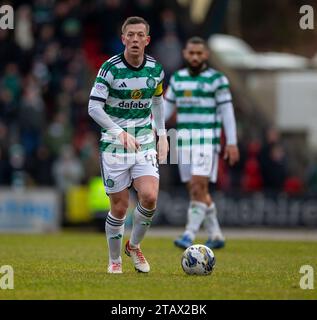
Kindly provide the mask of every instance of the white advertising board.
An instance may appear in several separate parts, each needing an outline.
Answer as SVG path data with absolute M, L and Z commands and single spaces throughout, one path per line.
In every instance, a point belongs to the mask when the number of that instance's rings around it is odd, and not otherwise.
M 33 189 L 12 190 L 10 189 L 0 189 L 0 232 L 14 232 L 31 233 L 52 232 L 59 230 L 61 218 L 61 211 L 60 198 L 57 192 L 53 189 L 39 189 L 35 188 Z

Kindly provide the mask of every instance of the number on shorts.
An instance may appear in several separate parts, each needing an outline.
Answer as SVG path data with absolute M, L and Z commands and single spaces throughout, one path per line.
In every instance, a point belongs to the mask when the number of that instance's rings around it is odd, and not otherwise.
M 153 167 L 159 168 L 158 167 L 158 165 L 156 156 L 152 154 L 148 154 L 144 157 L 146 157 L 147 161 L 150 161 Z

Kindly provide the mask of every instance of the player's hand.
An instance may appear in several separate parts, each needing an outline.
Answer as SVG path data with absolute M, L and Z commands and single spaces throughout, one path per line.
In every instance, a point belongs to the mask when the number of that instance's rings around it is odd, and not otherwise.
M 239 150 L 237 146 L 235 145 L 228 145 L 225 147 L 224 154 L 224 159 L 227 160 L 228 160 L 230 166 L 232 166 L 239 161 L 240 157 Z
M 120 141 L 127 150 L 131 152 L 135 152 L 139 150 L 140 146 L 140 143 L 130 134 L 124 131 L 123 132 L 119 134 L 119 137 Z
M 158 159 L 159 163 L 163 163 L 166 160 L 169 149 L 168 141 L 167 138 L 166 134 L 164 135 L 159 136 L 157 146 L 158 155 Z

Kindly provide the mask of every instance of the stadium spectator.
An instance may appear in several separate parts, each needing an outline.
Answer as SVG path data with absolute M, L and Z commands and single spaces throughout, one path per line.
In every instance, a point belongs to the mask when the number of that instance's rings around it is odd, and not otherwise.
M 65 112 L 60 112 L 55 115 L 54 120 L 50 124 L 47 129 L 46 134 L 44 138 L 45 143 L 48 147 L 53 156 L 58 156 L 62 147 L 63 146 L 71 142 L 72 134 L 72 130 L 67 120 L 67 116 Z
M 295 176 L 291 176 L 286 178 L 284 183 L 283 190 L 284 191 L 288 194 L 294 196 L 299 195 L 304 191 L 304 187 L 303 182 L 299 177 Z
M 73 50 L 80 47 L 82 39 L 82 30 L 81 19 L 82 11 L 80 8 L 80 0 L 74 0 L 70 1 L 65 1 L 57 2 L 55 6 L 55 18 L 54 20 L 56 32 L 62 47 L 64 48 L 68 48 Z
M 150 33 L 151 31 L 151 40 L 154 44 L 155 43 L 161 34 L 161 30 L 160 13 L 162 10 L 161 6 L 160 1 L 150 0 L 132 0 L 130 6 L 130 11 L 133 12 L 133 15 L 140 16 L 144 18 L 148 21 L 150 22 L 151 28 Z
M 179 23 L 175 14 L 174 11 L 169 8 L 165 8 L 165 9 L 161 11 L 160 18 L 160 37 L 162 37 L 167 34 L 173 34 L 183 42 L 185 39 L 183 38 L 185 38 Z
M 162 38 L 157 41 L 152 51 L 154 56 L 156 56 L 161 62 L 164 68 L 167 80 L 169 79 L 172 73 L 177 69 L 181 67 L 183 63 L 182 54 L 182 45 L 180 41 L 175 33 L 170 32 L 165 34 Z
M 249 143 L 247 153 L 247 158 L 243 169 L 243 173 L 241 185 L 243 191 L 248 192 L 260 191 L 263 186 L 263 182 L 260 165 L 258 158 L 259 153 L 261 145 L 259 141 L 253 141 Z
M 28 161 L 28 170 L 33 180 L 33 184 L 41 186 L 51 186 L 54 182 L 52 172 L 53 158 L 47 146 L 41 144 L 37 149 L 33 158 L 32 161 Z
M 104 0 L 101 7 L 99 6 L 95 9 L 94 16 L 97 21 L 97 26 L 101 44 L 101 50 L 103 54 L 107 56 L 111 56 L 118 53 L 123 50 L 123 48 L 120 37 L 121 33 L 120 28 L 122 19 L 124 19 L 125 13 L 120 10 L 120 8 L 122 5 L 122 0 Z
M 306 174 L 307 178 L 306 177 L 308 191 L 314 194 L 317 194 L 317 156 L 315 155 L 312 160 L 312 162 L 308 169 Z
M 17 143 L 18 144 L 12 144 L 9 149 L 9 166 L 11 171 L 10 173 L 10 177 L 11 179 L 10 184 L 15 188 L 22 188 L 26 185 L 27 181 L 27 176 L 28 174 L 26 170 L 26 160 L 25 153 L 24 149 L 22 145 Z
M 1 144 L 0 146 L 0 185 L 8 185 L 10 184 L 12 179 L 11 176 L 12 172 L 8 159 L 7 151 Z M 1 136 L 1 132 L 0 134 Z
M 0 27 L 0 62 L 1 60 L 0 67 L 0 74 L 2 74 L 8 63 L 12 62 L 19 63 L 21 58 L 21 53 L 19 47 L 13 39 L 9 32 L 9 29 L 1 29 Z
M 76 155 L 72 146 L 70 145 L 64 145 L 61 151 L 60 155 L 56 161 L 53 165 L 53 175 L 57 186 L 60 190 L 65 192 L 72 186 L 81 184 L 84 177 L 84 172 L 83 167 L 80 161 Z
M 27 51 L 31 50 L 33 48 L 34 44 L 34 35 L 32 29 L 32 11 L 30 6 L 26 5 L 22 5 L 17 9 L 16 18 L 16 22 L 14 30 L 15 30 L 15 40 L 16 42 L 22 50 Z
M 285 152 L 281 144 L 274 144 L 270 147 L 268 156 L 265 161 L 261 163 L 261 167 L 264 185 L 267 189 L 276 190 L 282 190 L 287 174 Z
M 56 41 L 55 36 L 55 29 L 53 25 L 54 24 L 44 24 L 39 31 L 39 36 L 36 42 L 35 51 L 36 54 L 38 55 L 42 55 L 45 51 L 47 47 L 55 41 Z
M 268 128 L 265 134 L 265 140 L 259 155 L 259 159 L 261 168 L 261 172 L 263 179 L 263 186 L 268 189 L 273 190 L 282 190 L 285 180 L 287 176 L 287 167 L 284 147 L 283 147 L 281 142 L 279 133 L 277 129 L 273 127 Z
M 21 93 L 22 88 L 21 81 L 19 73 L 17 64 L 13 63 L 8 63 L 5 68 L 5 72 L 3 77 L 2 79 L 2 83 L 3 87 L 7 89 L 12 97 L 14 104 L 16 104 L 17 103 Z
M 40 143 L 42 129 L 45 123 L 44 104 L 38 84 L 35 78 L 30 74 L 25 78 L 24 85 L 25 89 L 23 95 L 21 99 L 20 108 L 18 115 L 18 120 L 20 131 L 21 144 L 23 145 L 25 151 L 27 156 L 28 156 L 34 153 Z

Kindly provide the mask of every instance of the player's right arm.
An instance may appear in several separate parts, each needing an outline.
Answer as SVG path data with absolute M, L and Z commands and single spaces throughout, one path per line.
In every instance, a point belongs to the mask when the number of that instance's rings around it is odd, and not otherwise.
M 176 101 L 175 88 L 174 77 L 173 75 L 170 79 L 169 85 L 166 91 L 165 96 L 164 111 L 165 121 L 168 121 L 174 113 L 176 105 Z
M 139 148 L 139 144 L 134 137 L 126 132 L 119 126 L 114 122 L 113 122 L 109 116 L 104 110 L 104 106 L 108 97 L 109 93 L 109 89 L 113 80 L 113 77 L 110 71 L 102 67 L 101 67 L 99 71 L 95 82 L 90 94 L 88 108 L 88 113 L 100 126 L 108 131 L 108 133 L 117 138 L 118 137 L 126 149 L 135 151 Z

